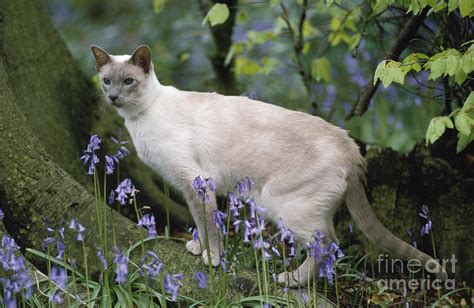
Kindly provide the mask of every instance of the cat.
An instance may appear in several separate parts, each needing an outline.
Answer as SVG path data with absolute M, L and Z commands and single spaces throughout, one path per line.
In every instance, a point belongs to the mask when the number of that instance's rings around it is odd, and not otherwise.
M 220 262 L 221 235 L 212 220 L 212 213 L 217 208 L 215 193 L 210 193 L 210 204 L 206 204 L 204 211 L 192 183 L 196 176 L 211 177 L 217 184 L 216 193 L 223 194 L 233 190 L 236 181 L 248 175 L 255 181 L 252 196 L 256 202 L 265 209 L 265 217 L 274 222 L 281 219 L 284 225 L 292 231 L 297 242 L 304 244 L 309 241 L 316 230 L 324 233 L 334 242 L 338 243 L 333 224 L 333 215 L 340 205 L 345 202 L 354 220 L 365 235 L 379 248 L 398 258 L 418 260 L 446 279 L 446 272 L 437 261 L 396 237 L 381 224 L 371 209 L 365 192 L 365 174 L 366 164 L 356 144 L 348 135 L 346 131 L 317 117 L 239 96 L 225 96 L 214 93 L 188 92 L 160 84 L 155 74 L 149 47 L 142 45 L 130 55 L 113 56 L 96 46 L 91 46 L 100 80 L 102 90 L 108 103 L 112 105 L 124 119 L 140 159 L 157 172 L 182 193 L 188 205 L 200 235 L 204 234 L 204 220 L 207 220 L 210 255 L 212 266 L 218 266 Z M 304 285 L 317 270 L 314 260 L 309 256 L 296 270 L 290 273 L 281 273 L 278 277 L 279 283 L 291 286 Z M 208 264 L 208 254 L 198 241 L 189 241 L 185 246 L 193 255 L 202 255 L 204 263 Z

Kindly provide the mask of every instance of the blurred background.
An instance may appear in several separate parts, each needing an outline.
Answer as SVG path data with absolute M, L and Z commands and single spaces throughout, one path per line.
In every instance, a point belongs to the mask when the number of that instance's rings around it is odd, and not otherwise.
M 443 109 L 443 87 L 428 80 L 428 72 L 408 76 L 404 85 L 392 84 L 388 88 L 380 87 L 372 99 L 369 109 L 363 116 L 347 118 L 363 87 L 370 83 L 375 69 L 393 42 L 398 26 L 395 12 L 387 12 L 383 26 L 368 25 L 358 46 L 352 51 L 348 50 L 348 35 L 331 41 L 336 21 L 344 20 L 347 31 L 355 30 L 354 22 L 360 17 L 360 8 L 353 4 L 349 9 L 336 6 L 327 7 L 323 4 L 310 4 L 304 27 L 305 45 L 303 51 L 303 63 L 310 71 L 315 55 L 329 60 L 328 72 L 318 81 L 314 80 L 304 85 L 295 60 L 293 41 L 281 17 L 282 11 L 279 5 L 271 5 L 270 1 L 240 1 L 230 8 L 235 15 L 235 27 L 229 31 L 232 43 L 225 57 L 228 62 L 225 69 L 232 75 L 231 85 L 220 82 L 212 63 L 216 47 L 211 27 L 202 23 L 205 12 L 202 6 L 206 1 L 185 0 L 173 1 L 163 1 L 141 0 L 137 1 L 47 0 L 47 7 L 54 23 L 73 55 L 79 62 L 83 70 L 91 79 L 95 77 L 94 60 L 88 46 L 95 44 L 114 54 L 130 54 L 139 44 L 146 44 L 151 47 L 157 75 L 161 83 L 174 86 L 182 90 L 203 91 L 215 91 L 228 94 L 247 95 L 253 98 L 285 107 L 319 115 L 340 126 L 350 130 L 351 135 L 372 147 L 390 147 L 405 154 L 424 138 L 430 120 Z M 296 26 L 300 5 L 293 1 L 288 1 L 287 6 L 290 21 Z M 432 22 L 430 31 L 435 31 L 436 25 Z

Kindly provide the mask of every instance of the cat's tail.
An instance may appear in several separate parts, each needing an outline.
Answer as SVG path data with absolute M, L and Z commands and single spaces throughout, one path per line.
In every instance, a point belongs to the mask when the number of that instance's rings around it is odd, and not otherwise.
M 447 280 L 447 274 L 445 270 L 436 260 L 393 235 L 389 230 L 384 227 L 370 207 L 365 188 L 365 173 L 363 168 L 357 167 L 354 173 L 348 177 L 348 186 L 345 197 L 345 202 L 353 218 L 360 229 L 369 239 L 373 243 L 380 249 L 388 253 L 394 257 L 406 260 L 417 260 L 430 272 L 436 274 L 440 279 Z

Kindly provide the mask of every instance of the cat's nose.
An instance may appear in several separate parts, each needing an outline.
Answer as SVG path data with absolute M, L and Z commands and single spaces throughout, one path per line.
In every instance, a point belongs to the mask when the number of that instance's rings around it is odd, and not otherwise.
M 117 95 L 109 95 L 110 100 L 113 102 L 115 102 L 119 96 Z

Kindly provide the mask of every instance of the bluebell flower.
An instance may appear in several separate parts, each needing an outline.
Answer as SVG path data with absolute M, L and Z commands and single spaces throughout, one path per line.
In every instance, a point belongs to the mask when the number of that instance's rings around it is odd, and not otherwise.
M 319 269 L 319 277 L 326 278 L 331 285 L 335 274 L 334 266 L 337 258 L 344 256 L 342 250 L 334 242 L 330 241 L 324 246 L 324 241 L 325 235 L 321 232 L 317 230 L 313 236 L 314 241 L 311 243 L 307 243 L 307 246 L 310 251 L 310 255 L 314 258 L 317 265 Z
M 57 245 L 57 254 L 56 258 L 62 260 L 64 257 L 65 250 L 65 246 L 64 243 L 58 240 L 56 243 Z
M 119 130 L 119 137 L 118 139 L 112 136 L 111 139 L 115 144 L 119 145 L 119 148 L 116 154 L 115 154 L 111 157 L 118 163 L 120 159 L 122 159 L 128 155 L 129 155 L 129 150 L 124 146 L 130 142 L 126 141 L 123 141 L 123 131 L 121 127 Z
M 214 210 L 213 213 L 213 221 L 221 232 L 223 236 L 227 234 L 225 219 L 227 216 L 227 214 L 219 210 Z
M 429 221 L 423 226 L 422 227 L 420 231 L 421 236 L 426 235 L 428 235 L 432 228 L 432 222 L 431 220 L 427 220 Z
M 239 231 L 240 224 L 243 222 L 240 220 L 235 220 L 233 223 L 235 233 L 238 233 Z
M 254 184 L 253 180 L 248 176 L 246 176 L 246 177 L 236 182 L 236 188 L 241 196 L 244 196 L 248 194 L 251 190 Z
M 353 227 L 351 223 L 349 223 L 349 234 L 353 234 Z
M 121 205 L 125 205 L 129 197 L 131 202 L 132 201 L 132 197 L 134 197 L 136 192 L 136 190 L 132 183 L 130 179 L 126 178 L 121 182 L 115 190 L 116 194 L 117 192 L 116 200 L 120 202 Z
M 191 228 L 188 230 L 192 233 L 192 237 L 193 241 L 197 242 L 198 240 L 199 242 L 199 233 L 197 228 Z
M 120 284 L 124 285 L 126 282 L 126 280 L 128 272 L 128 263 L 129 259 L 119 248 L 114 246 L 113 249 L 114 253 L 114 257 L 113 262 L 115 263 L 116 267 L 116 272 L 115 270 L 116 276 L 115 281 Z
M 114 169 L 114 159 L 107 155 L 105 155 L 105 171 L 107 175 L 109 175 L 113 173 Z
M 148 250 L 143 257 L 141 261 L 140 270 L 140 271 L 143 275 L 145 271 L 146 271 L 148 278 L 152 280 L 156 278 L 160 273 L 164 265 L 155 253 L 149 250 Z
M 76 228 L 77 232 L 77 241 L 84 241 L 84 236 L 83 234 L 85 230 L 85 228 L 82 224 L 78 223 Z
M 3 297 L 3 304 L 7 307 L 16 307 L 16 294 L 22 293 L 24 298 L 29 298 L 32 293 L 32 283 L 29 276 L 29 271 L 26 265 L 24 257 L 20 255 L 17 256 L 19 246 L 15 243 L 14 239 L 8 236 L 4 236 L 2 239 L 2 245 L 0 248 L 0 271 L 4 272 L 0 282 L 2 283 Z
M 206 288 L 207 284 L 207 277 L 205 273 L 200 271 L 199 271 L 195 273 L 194 280 L 198 285 L 198 287 L 202 289 Z
M 180 273 L 182 274 L 167 274 L 164 279 L 163 285 L 166 292 L 172 295 L 171 301 L 176 301 L 177 298 L 180 285 L 180 281 L 184 278 L 184 274 Z
M 109 205 L 113 205 L 115 201 L 115 190 L 112 189 L 109 195 L 108 201 Z
M 1 222 L 4 218 L 4 213 L 2 208 L 0 208 L 0 220 Z
M 85 165 L 89 164 L 87 174 L 92 175 L 94 174 L 95 169 L 95 165 L 101 161 L 99 159 L 95 152 L 96 150 L 100 149 L 100 145 L 101 141 L 99 137 L 97 135 L 93 135 L 92 137 L 91 135 L 90 141 L 84 154 L 80 159 L 83 160 L 84 165 Z
M 108 267 L 107 262 L 103 253 L 101 249 L 98 249 L 97 255 L 99 258 L 101 262 L 103 268 L 105 271 Z
M 210 199 L 209 192 L 214 192 L 215 190 L 215 183 L 213 179 L 212 178 L 208 178 L 204 179 L 200 176 L 197 176 L 193 181 L 192 186 L 193 184 L 193 188 L 197 191 L 198 198 L 203 199 L 205 203 L 209 203 L 211 201 Z
M 150 238 L 155 238 L 157 235 L 155 222 L 155 218 L 154 216 L 149 214 L 144 214 L 140 219 L 137 225 L 138 227 L 142 227 L 148 229 Z
M 67 289 L 67 275 L 66 270 L 62 267 L 57 267 L 55 266 L 51 268 L 50 279 L 57 285 L 63 289 Z M 56 292 L 50 295 L 50 301 L 52 301 L 57 304 L 61 304 L 63 301 L 63 299 L 59 291 L 56 291 Z
M 422 205 L 421 211 L 418 214 L 419 216 L 423 218 L 428 219 L 428 215 L 429 209 L 427 205 Z

